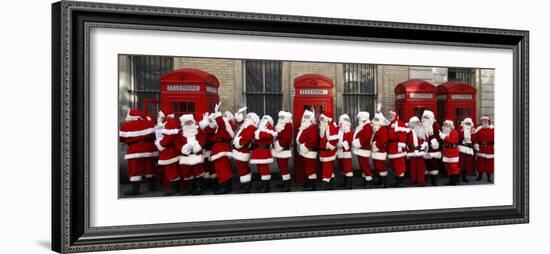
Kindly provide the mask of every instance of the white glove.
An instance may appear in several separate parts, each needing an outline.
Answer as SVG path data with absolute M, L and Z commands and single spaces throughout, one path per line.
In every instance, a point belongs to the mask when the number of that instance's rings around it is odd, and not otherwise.
M 333 150 L 337 147 L 334 146 L 329 142 L 326 143 L 326 148 L 329 150 Z
M 475 151 L 479 152 L 480 148 L 479 144 L 474 144 L 473 147 Z
M 234 144 L 235 148 L 239 149 L 243 147 L 240 144 L 240 142 L 241 136 L 236 136 L 238 137 L 235 137 L 233 141 L 233 146 Z
M 430 141 L 432 149 L 436 150 L 439 149 L 439 144 L 437 140 L 437 139 L 434 138 Z
M 424 150 L 423 151 L 428 149 L 428 143 L 427 142 L 423 142 L 421 145 L 421 146 L 420 150 Z
M 192 147 L 193 153 L 195 154 L 199 153 L 202 149 L 202 147 L 198 144 L 200 143 L 196 142 L 195 143 Z
M 357 149 L 361 148 L 361 144 L 359 139 L 354 139 L 352 142 L 352 146 Z
M 350 148 L 348 141 L 343 141 L 342 144 L 342 148 L 343 146 L 344 150 L 349 150 Z
M 417 150 L 414 151 L 415 156 L 420 157 L 421 156 L 421 152 Z
M 375 140 L 372 144 L 372 151 L 374 152 L 378 152 L 379 150 L 377 146 L 376 147 L 376 142 Z
M 185 144 L 182 148 L 181 153 L 185 155 L 189 155 L 190 154 L 193 147 L 193 145 L 189 143 Z
M 247 109 L 247 107 L 243 107 L 239 109 L 238 112 L 238 113 L 242 113 L 246 111 Z
M 156 139 L 155 144 L 156 146 L 159 151 L 162 151 L 166 149 L 160 145 L 160 141 L 161 139 L 157 140 Z
M 221 106 L 222 102 L 221 101 L 215 105 L 215 110 L 214 111 L 215 113 L 219 113 L 219 110 Z
M 442 132 L 439 132 L 439 135 L 442 141 L 443 140 L 448 136 L 444 133 Z
M 277 141 L 274 143 L 274 147 L 275 151 L 280 152 L 284 149 L 282 148 L 284 147 L 280 146 L 279 141 Z
M 338 149 L 344 148 L 343 147 L 342 142 L 338 142 L 336 146 Z
M 403 151 L 403 150 L 401 146 L 398 146 L 398 153 L 404 152 Z
M 306 144 L 300 144 L 300 145 L 299 147 L 301 152 L 304 153 L 308 153 L 309 151 L 309 149 L 304 145 Z

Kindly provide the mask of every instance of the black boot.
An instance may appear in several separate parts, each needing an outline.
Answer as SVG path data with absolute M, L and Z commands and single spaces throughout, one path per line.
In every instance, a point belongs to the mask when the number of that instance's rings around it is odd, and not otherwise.
M 195 179 L 189 179 L 191 180 L 186 180 L 187 186 L 186 188 L 181 191 L 181 195 L 188 195 L 194 192 L 196 187 L 196 184 Z
M 217 189 L 214 193 L 215 195 L 226 194 L 230 193 L 231 191 L 231 185 L 230 181 L 232 180 L 228 180 L 224 182 L 219 184 Z
M 345 188 L 348 189 L 352 189 L 353 181 L 353 177 L 351 176 L 347 176 L 343 179 L 345 179 Z
M 174 181 L 170 182 L 170 189 L 166 191 L 163 195 L 166 196 L 171 196 L 179 192 L 180 192 L 180 181 L 178 180 L 176 181 Z
M 479 172 L 481 173 L 478 173 L 478 175 L 476 179 L 476 181 L 481 181 L 483 177 L 483 172 Z
M 492 177 L 493 176 L 488 173 L 487 174 L 487 180 L 489 183 L 493 183 Z
M 304 185 L 304 191 L 315 191 L 316 189 L 316 179 L 307 179 Z
M 156 182 L 154 177 L 147 177 L 146 180 L 147 178 L 147 182 L 148 190 L 151 191 L 156 191 L 157 189 L 157 187 Z
M 429 175 L 430 177 L 430 181 L 432 186 L 438 186 L 438 175 Z
M 403 187 L 404 185 L 404 177 L 397 177 L 396 182 L 396 187 Z
M 213 192 L 214 192 L 218 191 L 219 187 L 220 187 L 218 181 L 218 179 L 216 178 L 211 178 L 210 181 L 210 186 Z
M 270 192 L 270 181 L 268 180 L 262 180 L 262 186 L 261 191 L 262 193 L 266 193 Z
M 363 188 L 367 189 L 371 189 L 373 186 L 372 180 L 368 180 L 370 181 L 366 180 L 363 176 Z
M 444 185 L 450 186 L 454 185 L 454 175 L 448 175 L 448 182 Z
M 334 188 L 332 182 L 332 180 L 328 181 L 330 182 L 323 181 L 322 185 L 320 189 L 323 190 L 333 190 Z
M 458 174 L 454 176 L 454 185 L 460 185 L 460 181 L 461 179 L 460 174 Z
M 389 187 L 388 186 L 387 176 L 380 176 L 380 187 L 385 188 Z
M 343 176 L 343 180 L 338 184 L 337 183 L 337 187 L 342 188 L 347 186 L 348 178 L 349 177 Z
M 283 185 L 282 191 L 285 192 L 290 192 L 291 190 L 291 180 L 284 180 L 283 183 L 284 187 Z
M 463 171 L 462 174 L 462 182 L 468 183 L 470 181 L 467 179 L 467 175 L 466 171 Z
M 251 189 L 251 183 L 249 182 L 244 182 L 246 183 L 241 183 L 239 189 L 239 193 L 250 193 Z
M 134 182 L 131 182 L 131 190 L 129 191 L 125 191 L 123 194 L 126 196 L 133 196 L 140 195 L 140 182 L 138 181 Z
M 203 177 L 200 177 L 196 179 L 196 185 L 193 192 L 192 191 L 191 195 L 198 195 L 202 194 L 202 192 L 204 188 L 204 181 Z

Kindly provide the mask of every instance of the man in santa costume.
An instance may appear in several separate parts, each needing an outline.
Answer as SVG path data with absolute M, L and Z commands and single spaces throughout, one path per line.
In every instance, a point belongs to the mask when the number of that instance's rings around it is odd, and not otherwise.
M 323 112 L 319 117 L 319 135 L 320 139 L 319 144 L 319 155 L 322 166 L 322 179 L 323 183 L 320 190 L 330 190 L 334 188 L 334 162 L 336 159 L 336 149 L 338 142 L 339 137 L 338 134 L 338 128 L 336 124 L 333 120 L 333 116 L 332 112 Z
M 460 177 L 459 158 L 459 151 L 458 146 L 459 136 L 457 131 L 455 130 L 453 121 L 449 120 L 445 120 L 441 129 L 439 133 L 440 138 L 442 142 L 443 149 L 442 156 L 442 160 L 445 166 L 449 180 L 448 185 L 455 185 L 459 184 Z
M 203 148 L 203 157 L 204 159 L 203 166 L 205 174 L 204 174 L 203 178 L 205 181 L 205 187 L 207 186 L 216 192 L 218 184 L 217 175 L 213 166 L 213 164 L 210 158 L 211 150 L 213 143 L 213 139 L 215 131 L 215 123 L 213 119 L 208 112 L 203 114 L 202 118 L 199 122 L 199 126 L 204 134 L 205 138 L 205 144 Z
M 304 190 L 308 191 L 312 191 L 316 190 L 316 183 L 317 177 L 316 173 L 317 155 L 317 150 L 319 142 L 319 137 L 315 123 L 315 114 L 309 110 L 305 110 L 302 116 L 300 125 L 299 130 L 296 137 L 296 144 L 297 150 L 302 160 L 304 169 L 307 179 L 304 185 Z
M 127 172 L 131 186 L 131 191 L 124 192 L 124 195 L 140 195 L 140 185 L 143 175 L 145 175 L 150 185 L 155 185 L 153 172 L 155 167 L 154 160 L 159 154 L 154 145 L 154 131 L 153 126 L 149 121 L 142 119 L 142 115 L 140 111 L 136 109 L 131 109 L 127 115 L 125 124 L 124 122 L 120 128 L 119 135 L 120 141 L 128 146 L 125 157 L 128 163 Z
M 461 123 L 457 131 L 459 135 L 459 141 L 458 146 L 460 154 L 459 157 L 459 166 L 462 171 L 462 182 L 468 182 L 467 176 L 472 176 L 474 173 L 474 151 L 473 147 L 474 133 L 474 126 L 473 122 L 471 118 L 465 118 Z
M 205 144 L 206 138 L 203 132 L 198 127 L 194 118 L 193 114 L 183 114 L 179 119 L 182 126 L 182 134 L 177 145 L 178 148 L 181 152 L 180 162 L 181 175 L 187 183 L 188 188 L 181 193 L 184 195 L 190 194 L 195 195 L 200 195 L 203 190 L 203 182 L 204 172 L 203 163 L 204 159 L 202 150 Z
M 338 132 L 337 155 L 338 164 L 341 170 L 344 177 L 343 186 L 348 189 L 352 189 L 353 172 L 352 167 L 352 155 L 351 148 L 353 140 L 354 135 L 354 131 L 351 127 L 351 120 L 348 114 L 342 114 L 339 118 L 338 124 L 339 128 Z
M 370 114 L 365 111 L 360 111 L 357 115 L 358 124 L 353 135 L 352 148 L 353 153 L 357 156 L 361 171 L 362 171 L 363 181 L 364 187 L 368 188 L 372 187 L 372 170 L 370 164 L 369 159 L 371 155 L 371 140 L 373 136 L 373 129 L 370 120 Z
M 396 177 L 396 187 L 402 187 L 403 185 L 406 168 L 406 164 L 407 146 L 406 144 L 408 129 L 403 121 L 399 119 L 399 117 L 396 112 L 390 110 L 389 115 L 389 124 L 387 128 L 388 132 L 388 143 L 387 147 L 388 151 L 388 158 L 390 159 L 394 173 Z
M 160 152 L 158 163 L 158 165 L 163 167 L 163 174 L 170 182 L 170 189 L 163 194 L 166 196 L 170 196 L 180 192 L 180 173 L 179 166 L 180 152 L 176 145 L 179 138 L 178 134 L 180 130 L 180 122 L 175 118 L 173 113 L 168 109 L 163 109 L 159 112 L 159 116 L 165 116 L 163 126 L 161 130 L 161 138 L 156 140 L 155 144 Z
M 235 116 L 236 127 L 238 127 L 244 122 L 247 111 L 247 107 L 242 107 L 235 113 L 234 118 Z
M 270 187 L 271 173 L 269 164 L 273 162 L 273 159 L 271 151 L 271 146 L 273 142 L 278 135 L 273 126 L 274 122 L 270 115 L 264 115 L 260 121 L 258 127 L 254 133 L 253 148 L 250 161 L 251 164 L 255 164 L 261 180 L 261 185 L 259 185 L 258 191 L 266 193 L 270 191 Z
M 407 136 L 407 142 L 408 150 L 407 157 L 409 160 L 409 171 L 411 184 L 421 186 L 425 186 L 425 161 L 424 157 L 426 152 L 428 148 L 428 142 L 426 142 L 427 137 L 425 128 L 423 128 L 422 124 L 419 118 L 414 116 L 409 119 L 408 126 L 410 130 Z
M 425 128 L 427 137 L 425 138 L 428 143 L 428 150 L 425 155 L 425 160 L 426 172 L 429 176 L 430 180 L 432 186 L 438 186 L 438 180 L 439 170 L 441 166 L 441 156 L 439 135 L 439 131 L 440 127 L 436 120 L 433 112 L 429 110 L 424 110 L 421 121 L 424 128 Z
M 282 184 L 277 187 L 283 188 L 283 191 L 287 192 L 291 190 L 291 178 L 288 165 L 289 163 L 289 158 L 293 156 L 290 147 L 293 137 L 292 116 L 291 112 L 281 111 L 278 114 L 278 118 L 277 123 L 275 127 L 275 131 L 277 132 L 277 137 L 274 143 L 272 150 L 272 156 L 276 159 L 278 168 L 282 179 Z
M 487 173 L 487 181 L 492 183 L 492 177 L 494 173 L 494 126 L 491 122 L 490 116 L 482 116 L 480 119 L 481 125 L 477 127 L 475 131 L 474 148 L 476 150 L 477 160 L 477 164 L 478 178 L 475 180 L 479 181 L 482 180 L 483 173 Z
M 219 111 L 221 104 L 221 102 L 215 105 L 215 111 L 213 115 L 215 122 L 216 129 L 213 138 L 213 144 L 210 157 L 214 165 L 218 180 L 219 187 L 213 194 L 226 194 L 230 192 L 232 188 L 231 182 L 232 180 L 232 173 L 230 159 L 232 156 L 232 151 L 231 142 L 235 134 L 234 131 L 234 123 L 232 122 L 231 113 L 227 111 L 224 115 Z
M 240 193 L 249 193 L 251 189 L 251 182 L 252 176 L 251 171 L 248 164 L 250 159 L 250 150 L 254 137 L 254 133 L 259 122 L 259 118 L 257 114 L 253 113 L 248 113 L 244 119 L 233 141 L 233 149 L 232 153 L 236 164 L 237 173 L 240 178 Z
M 153 163 L 153 167 L 146 166 L 145 179 L 146 177 L 147 181 L 148 190 L 152 191 L 157 190 L 156 179 L 157 181 L 156 176 L 159 175 L 158 167 L 157 163 L 158 159 L 158 155 L 157 157 L 149 157 L 147 163 Z M 146 120 L 149 124 L 149 126 L 155 130 L 156 126 L 156 121 L 152 117 L 147 114 L 143 112 L 142 113 L 142 119 Z M 156 139 L 156 135 L 153 141 L 153 146 Z M 156 146 L 155 149 L 156 151 Z
M 371 155 L 375 169 L 378 174 L 380 178 L 379 184 L 383 187 L 388 187 L 387 176 L 388 173 L 386 169 L 387 146 L 388 138 L 388 134 L 386 126 L 387 120 L 381 112 L 379 103 L 377 113 L 375 113 L 372 123 L 373 135 L 371 139 L 371 147 L 372 151 Z

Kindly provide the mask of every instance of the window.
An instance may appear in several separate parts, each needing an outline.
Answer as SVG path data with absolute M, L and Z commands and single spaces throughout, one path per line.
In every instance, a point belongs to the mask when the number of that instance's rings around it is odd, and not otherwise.
M 475 69 L 467 68 L 448 68 L 448 81 L 458 81 L 466 83 L 472 85 L 475 83 Z
M 245 61 L 245 93 L 245 99 L 248 112 L 256 112 L 260 117 L 264 115 L 269 115 L 273 118 L 276 119 L 280 110 L 282 109 L 282 101 L 283 97 L 282 92 L 282 63 L 279 61 Z
M 157 113 L 149 111 L 149 105 L 151 102 L 158 101 L 160 94 L 160 76 L 167 72 L 173 71 L 173 57 L 157 56 L 130 56 L 131 69 L 132 75 L 132 88 L 129 92 L 132 97 L 132 107 L 143 111 L 151 115 L 155 115 Z
M 344 64 L 343 68 L 344 70 L 343 112 L 349 115 L 354 125 L 356 124 L 356 116 L 359 111 L 368 111 L 372 116 L 374 112 L 376 91 L 376 66 L 367 64 Z
M 175 116 L 177 118 L 184 114 L 194 114 L 195 112 L 195 103 L 193 102 L 171 102 L 171 109 Z
M 470 109 L 466 108 L 456 108 L 455 111 L 455 126 L 459 125 L 464 119 L 470 117 Z

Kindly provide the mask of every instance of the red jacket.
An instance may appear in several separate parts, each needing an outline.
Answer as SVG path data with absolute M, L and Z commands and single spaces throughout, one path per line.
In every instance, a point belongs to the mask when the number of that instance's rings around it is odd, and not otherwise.
M 459 136 L 457 131 L 453 129 L 450 133 L 446 135 L 440 132 L 440 136 L 442 141 L 443 148 L 442 157 L 443 155 L 442 161 L 446 163 L 457 163 L 459 160 L 459 151 L 457 145 L 459 140 Z
M 352 127 L 348 132 L 344 132 L 340 127 L 339 129 L 339 139 L 339 143 L 337 151 L 337 158 L 342 159 L 350 159 L 352 158 L 352 154 L 351 154 L 354 131 Z
M 320 138 L 319 146 L 320 150 L 320 161 L 325 162 L 332 161 L 336 159 L 336 155 L 338 140 L 339 139 L 338 132 L 338 128 L 335 122 L 330 122 L 328 125 L 326 130 Z
M 203 148 L 206 142 L 206 136 L 201 129 L 197 128 L 198 132 L 195 136 L 186 137 L 183 132 L 179 137 L 178 141 L 176 145 L 181 154 L 180 159 L 180 164 L 185 165 L 196 165 L 201 163 L 204 161 L 203 152 Z M 188 143 L 193 143 L 189 145 Z
M 371 140 L 373 135 L 373 131 L 371 123 L 366 123 L 358 126 L 355 131 L 352 143 L 353 151 L 357 156 L 366 157 L 371 157 Z
M 169 119 L 166 123 L 161 131 L 163 137 L 155 143 L 155 144 L 160 152 L 158 163 L 160 165 L 167 165 L 179 162 L 180 156 L 180 152 L 176 145 L 176 141 L 177 143 L 179 138 L 178 134 L 180 130 L 180 125 L 178 120 L 174 119 Z
M 252 151 L 251 155 L 250 164 L 268 164 L 273 162 L 273 158 L 271 152 L 271 146 L 275 137 L 278 136 L 273 127 L 273 126 L 269 125 L 264 129 L 257 129 L 254 133 L 254 138 L 253 143 L 254 147 Z
M 490 127 L 484 128 L 481 126 L 477 127 L 476 130 L 474 143 L 477 153 L 476 153 L 478 157 L 492 159 L 490 158 L 494 158 L 494 129 L 493 125 L 488 126 Z
M 290 123 L 286 123 L 283 130 L 282 130 L 277 133 L 277 137 L 275 142 L 274 143 L 274 147 L 272 150 L 272 156 L 276 158 L 289 158 L 292 156 L 290 147 L 292 140 L 293 135 L 292 124 Z
M 408 145 L 407 151 L 408 149 L 407 157 L 424 157 L 428 148 L 428 144 L 425 139 L 427 137 L 420 137 L 416 135 L 413 130 L 410 130 L 407 134 L 407 147 Z
M 222 157 L 226 157 L 231 158 L 232 156 L 232 148 L 230 143 L 233 138 L 234 134 L 234 128 L 227 120 L 223 119 L 222 114 L 219 112 L 214 115 L 216 124 L 216 129 L 214 134 L 212 138 L 213 143 L 211 151 L 210 160 L 214 161 Z
M 298 132 L 296 140 L 297 140 L 297 146 L 300 156 L 310 159 L 317 159 L 317 151 L 318 147 L 319 137 L 316 126 L 312 124 L 312 125 L 305 129 Z
M 388 140 L 388 136 L 387 129 L 383 126 L 382 126 L 375 132 L 374 132 L 372 140 L 373 141 L 371 145 L 372 149 L 371 157 L 376 160 L 385 160 L 387 155 L 387 147 L 386 147 Z
M 425 158 L 428 159 L 441 159 L 441 150 L 442 148 L 440 144 L 441 142 L 439 135 L 440 125 L 436 122 L 434 122 L 433 127 L 433 134 L 431 135 L 428 134 L 428 137 L 426 141 L 428 142 L 428 151 L 426 154 Z
M 125 159 L 145 158 L 150 157 L 157 157 L 159 154 L 154 144 L 155 135 L 154 134 L 154 125 L 146 120 L 132 120 L 124 123 L 121 127 L 119 133 L 119 141 L 129 146 L 126 152 Z
M 473 127 L 470 131 L 470 138 L 468 139 L 465 137 L 465 133 L 463 128 L 460 125 L 457 129 L 457 130 L 459 137 L 459 141 L 458 146 L 460 154 L 461 153 L 470 155 L 474 156 L 473 142 L 475 138 L 474 135 L 475 130 Z
M 387 127 L 388 133 L 388 142 L 387 146 L 388 152 L 388 158 L 391 159 L 404 157 L 407 155 L 406 142 L 407 138 L 407 134 L 410 130 L 406 127 L 403 121 L 396 119 Z
M 245 162 L 250 160 L 250 146 L 254 138 L 254 133 L 257 127 L 251 124 L 242 129 L 238 131 L 235 138 L 233 141 L 233 146 L 234 148 L 232 152 L 234 160 L 244 161 Z

